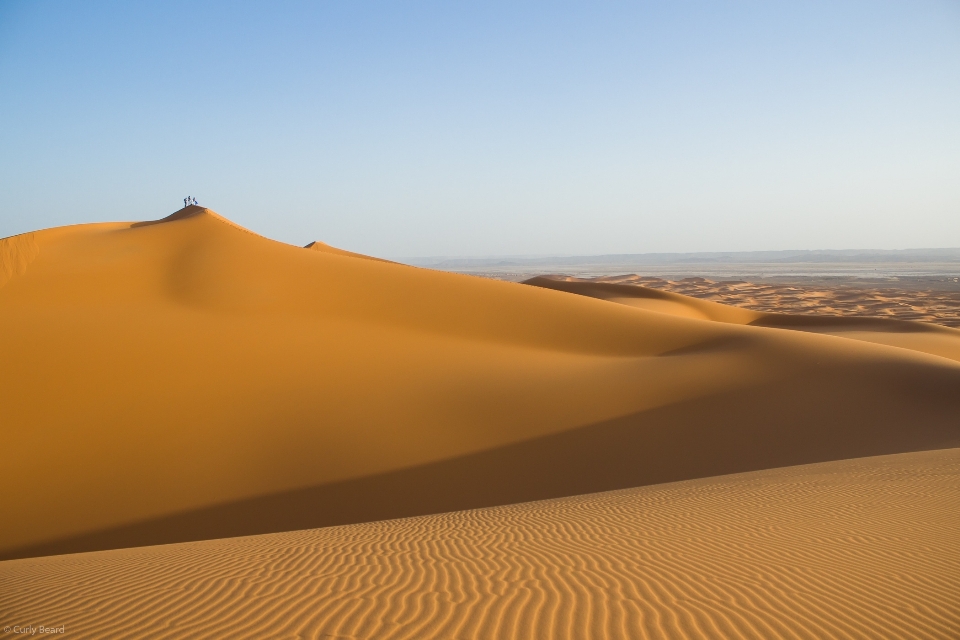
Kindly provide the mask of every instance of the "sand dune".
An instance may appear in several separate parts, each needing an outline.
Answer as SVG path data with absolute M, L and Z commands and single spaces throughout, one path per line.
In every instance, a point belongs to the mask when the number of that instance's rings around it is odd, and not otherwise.
M 23 274 L 29 264 L 38 254 L 39 250 L 32 233 L 0 239 L 0 288 L 12 278 Z
M 637 283 L 651 279 L 629 276 L 582 279 L 564 276 L 542 276 L 525 280 L 525 284 L 568 292 L 671 315 L 753 326 L 787 329 L 831 335 L 918 351 L 960 361 L 960 330 L 935 324 L 899 319 L 889 316 L 877 317 L 854 313 L 847 315 L 831 315 L 832 306 L 822 314 L 794 314 L 782 312 L 774 313 L 725 304 L 669 290 L 648 287 Z M 702 278 L 691 278 L 675 288 L 682 289 L 689 285 L 701 293 L 710 286 L 724 283 L 713 283 Z M 790 304 L 783 304 L 785 310 L 791 310 Z
M 953 291 L 902 289 L 888 285 L 870 289 L 849 285 L 831 287 L 771 284 L 758 284 L 746 282 L 719 282 L 701 278 L 689 278 L 673 282 L 657 278 L 651 278 L 637 283 L 649 287 L 660 288 L 727 304 L 742 306 L 756 310 L 783 313 L 814 313 L 819 315 L 862 316 L 929 322 L 952 327 L 960 327 L 960 293 Z
M 351 257 L 382 262 L 396 264 L 391 261 L 386 260 L 333 247 L 320 241 L 315 241 L 306 245 L 305 248 L 324 253 L 335 255 Z
M 960 292 L 916 288 L 904 289 L 886 284 L 871 288 L 849 284 L 829 286 L 822 284 L 812 285 L 713 280 L 701 277 L 689 277 L 673 281 L 658 277 L 628 274 L 584 279 L 579 281 L 613 284 L 631 284 L 762 312 L 883 318 L 926 322 L 952 327 L 960 327 Z M 578 280 L 577 278 L 561 277 L 567 280 Z
M 710 315 L 744 316 L 745 310 L 666 299 L 697 312 L 669 313 L 541 288 L 427 270 L 270 241 L 200 207 L 189 207 L 161 222 L 92 224 L 46 230 L 2 240 L 4 282 L 0 288 L 0 394 L 5 461 L 2 467 L 0 557 L 9 558 L 273 532 L 476 508 L 820 461 L 960 446 L 960 364 L 950 357 L 954 333 L 902 331 L 915 345 L 883 345 L 887 331 L 793 331 Z
M 0 608 L 8 623 L 60 624 L 74 638 L 518 638 L 957 638 L 960 626 L 960 449 L 952 449 L 786 468 L 472 511 L 281 534 L 13 561 L 0 563 Z

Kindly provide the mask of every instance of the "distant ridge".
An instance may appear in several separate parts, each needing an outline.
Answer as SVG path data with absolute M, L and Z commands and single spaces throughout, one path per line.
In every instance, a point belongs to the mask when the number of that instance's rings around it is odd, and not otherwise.
M 771 251 L 670 253 L 610 254 L 583 256 L 462 258 L 436 257 L 408 258 L 401 261 L 408 264 L 441 268 L 510 267 L 534 267 L 542 265 L 567 265 L 571 266 L 613 264 L 659 265 L 668 264 L 752 264 L 759 263 L 776 264 L 799 263 L 927 263 L 960 262 L 960 248 L 928 248 L 922 249 L 888 250 L 793 250 Z

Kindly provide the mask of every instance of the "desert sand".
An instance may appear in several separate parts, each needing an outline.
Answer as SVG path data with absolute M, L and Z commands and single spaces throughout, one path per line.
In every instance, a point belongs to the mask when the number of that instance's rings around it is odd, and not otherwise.
M 790 313 L 758 311 L 755 305 L 732 306 L 715 302 L 716 290 L 739 286 L 722 283 L 711 283 L 702 278 L 672 284 L 676 286 L 653 288 L 634 283 L 639 277 L 607 277 L 584 279 L 565 276 L 540 276 L 525 281 L 526 284 L 568 292 L 671 315 L 760 327 L 770 327 L 831 335 L 920 351 L 960 361 L 960 331 L 936 324 L 883 317 L 863 313 L 862 307 L 853 306 L 844 314 L 830 313 L 837 308 L 826 305 L 822 313 Z M 696 288 L 699 295 L 695 297 L 674 292 L 671 288 Z M 743 291 L 750 291 L 757 286 L 744 283 Z M 790 309 L 788 300 L 783 306 Z M 799 309 L 810 311 L 805 305 Z
M 787 283 L 717 280 L 701 277 L 689 277 L 676 280 L 669 280 L 659 277 L 628 274 L 584 279 L 564 277 L 562 279 L 633 285 L 678 293 L 688 296 L 759 311 L 783 314 L 803 314 L 887 318 L 918 321 L 960 328 L 960 292 L 929 289 L 893 287 L 889 285 L 873 286 L 845 284 L 831 286 Z
M 831 587 L 812 558 L 847 558 L 847 567 L 892 552 L 903 567 L 928 552 L 945 560 L 913 581 L 946 602 L 957 600 L 952 565 L 959 539 L 940 514 L 919 510 L 913 530 L 922 546 L 910 552 L 906 523 L 872 512 L 877 528 L 864 535 L 854 520 L 870 499 L 882 513 L 904 513 L 899 502 L 858 487 L 859 467 L 837 467 L 835 531 L 817 539 L 782 543 L 779 553 L 795 562 L 790 584 L 770 582 L 768 606 L 745 584 L 709 590 L 715 565 L 682 546 L 654 579 L 625 571 L 616 551 L 645 538 L 646 514 L 682 543 L 686 526 L 729 536 L 719 544 L 748 553 L 752 536 L 772 535 L 759 506 L 746 530 L 696 513 L 697 494 L 742 491 L 711 477 L 764 470 L 772 484 L 766 505 L 800 499 L 781 467 L 960 447 L 960 330 L 920 321 L 766 313 L 632 284 L 542 278 L 522 285 L 401 265 L 314 243 L 305 248 L 269 240 L 201 207 L 189 207 L 159 221 L 90 224 L 44 230 L 0 240 L 0 405 L 5 462 L 0 468 L 0 555 L 3 576 L 18 575 L 18 599 L 5 586 L 2 594 L 18 616 L 34 617 L 62 606 L 102 610 L 90 582 L 69 572 L 79 566 L 102 578 L 130 572 L 128 607 L 143 593 L 143 616 L 182 609 L 169 580 L 193 580 L 198 619 L 241 608 L 296 566 L 346 576 L 350 590 L 370 578 L 359 562 L 400 562 L 386 573 L 405 585 L 386 605 L 429 626 L 370 627 L 385 615 L 356 602 L 310 619 L 358 634 L 455 637 L 433 613 L 455 599 L 465 634 L 498 638 L 499 619 L 522 638 L 634 631 L 640 610 L 648 633 L 678 625 L 693 635 L 722 619 L 745 634 L 768 635 L 745 609 L 770 611 L 807 588 L 844 593 L 859 619 L 810 603 L 797 627 L 775 627 L 783 637 L 826 624 L 866 637 L 895 588 Z M 551 584 L 520 586 L 522 598 L 496 606 L 481 598 L 492 559 L 430 578 L 414 554 L 394 559 L 396 549 L 440 549 L 428 541 L 474 522 L 474 535 L 494 546 L 552 538 L 553 550 L 528 550 L 554 571 Z M 903 496 L 924 493 L 959 507 L 950 488 L 908 485 L 941 457 L 905 457 Z M 36 560 L 26 558 L 294 531 L 357 523 L 375 524 L 269 537 Z M 956 610 L 929 602 L 912 613 L 914 629 L 955 629 Z M 579 530 L 594 521 L 563 516 L 574 503 L 609 515 L 621 543 L 598 530 L 578 543 Z M 729 593 L 706 614 L 684 614 L 683 599 L 664 599 L 657 584 L 671 593 Z M 497 509 L 482 517 L 468 510 L 627 489 L 635 492 Z M 216 578 L 231 567 L 264 576 L 263 587 Z M 808 506 L 789 516 L 825 527 L 815 491 Z M 671 505 L 669 488 L 635 489 L 682 480 L 690 503 Z M 592 587 L 560 575 L 578 565 L 599 573 Z M 887 564 L 864 563 L 861 575 L 897 580 Z M 520 535 L 515 528 L 544 509 L 541 532 Z M 282 618 L 299 606 L 292 603 L 243 620 Z M 101 619 L 119 634 L 135 615 Z M 67 595 L 68 584 L 89 586 L 92 600 Z M 310 597 L 313 587 L 292 577 L 286 587 Z M 629 518 L 611 495 L 637 501 Z M 736 518 L 733 496 L 715 516 Z M 731 576 L 751 575 L 748 564 L 728 567 Z M 449 515 L 390 523 L 377 521 L 444 513 Z M 163 591 L 152 611 L 147 605 L 151 588 Z M 581 548 L 584 565 L 569 564 Z
M 952 449 L 792 467 L 471 511 L 269 535 L 0 562 L 0 611 L 16 612 L 15 622 L 64 626 L 65 636 L 80 638 L 509 638 L 956 638 L 960 632 L 960 450 Z

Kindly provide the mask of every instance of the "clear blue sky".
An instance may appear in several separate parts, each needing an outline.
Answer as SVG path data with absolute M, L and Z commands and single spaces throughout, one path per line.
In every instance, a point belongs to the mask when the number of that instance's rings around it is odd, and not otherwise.
M 382 256 L 587 254 L 624 252 L 960 246 L 960 1 L 609 2 L 439 2 L 4 2 L 0 10 L 0 236 L 75 222 L 157 218 L 178 209 L 187 194 L 246 227 L 278 240 L 302 245 L 314 239 Z

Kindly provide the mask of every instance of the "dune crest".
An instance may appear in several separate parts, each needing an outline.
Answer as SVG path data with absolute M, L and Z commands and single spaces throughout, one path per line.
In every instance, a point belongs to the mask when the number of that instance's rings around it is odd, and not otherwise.
M 0 292 L 0 400 L 6 464 L 0 465 L 1 559 L 263 533 L 468 509 L 820 461 L 960 446 L 960 364 L 939 354 L 829 335 L 718 320 L 716 314 L 743 314 L 743 310 L 701 304 L 690 317 L 543 288 L 446 273 L 288 245 L 259 236 L 202 207 L 186 208 L 160 222 L 79 225 L 35 232 L 36 253 L 28 268 Z M 683 306 L 682 298 L 648 298 Z M 911 341 L 928 334 L 904 333 Z
M 750 324 L 762 318 L 765 314 L 736 307 L 699 299 L 672 292 L 636 285 L 581 279 L 568 276 L 548 276 L 535 277 L 524 281 L 524 284 L 557 290 L 600 299 L 638 308 L 677 316 L 735 324 Z
M 131 224 L 130 228 L 136 228 L 169 223 L 185 220 L 199 216 L 213 220 L 258 237 L 263 237 L 254 232 L 236 223 L 208 208 L 197 205 L 189 205 L 163 218 L 156 220 L 137 222 Z
M 323 253 L 350 257 L 387 263 L 396 264 L 392 261 L 387 260 L 345 250 L 334 247 L 319 241 L 315 241 L 306 245 L 304 248 Z
M 28 265 L 39 255 L 39 247 L 34 238 L 33 232 L 0 239 L 0 288 L 11 279 L 24 274 Z
M 205 542 L 23 560 L 0 563 L 0 608 L 17 620 L 43 620 L 65 625 L 69 637 L 199 638 L 203 637 L 400 638 L 586 638 L 956 638 L 960 633 L 960 515 L 960 450 L 952 449 L 785 468 L 532 503 L 365 524 Z

